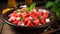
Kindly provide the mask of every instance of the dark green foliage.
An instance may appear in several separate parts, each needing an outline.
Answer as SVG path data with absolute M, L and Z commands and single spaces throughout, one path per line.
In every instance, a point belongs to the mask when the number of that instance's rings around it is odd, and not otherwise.
M 48 1 L 45 6 L 45 8 L 51 9 L 51 11 L 55 13 L 58 18 L 60 18 L 60 0 L 54 0 L 56 1 L 51 2 L 53 1 Z

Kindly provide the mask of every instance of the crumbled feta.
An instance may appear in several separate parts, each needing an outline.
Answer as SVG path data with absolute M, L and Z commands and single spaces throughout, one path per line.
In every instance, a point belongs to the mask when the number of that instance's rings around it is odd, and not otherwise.
M 23 7 L 27 7 L 27 5 L 22 5 L 24 6 L 20 6 Z
M 8 21 L 11 21 L 11 19 L 8 19 Z
M 41 9 L 37 10 L 40 11 L 41 11 Z
M 16 20 L 20 20 L 20 17 L 17 17 Z
M 21 11 L 19 9 L 16 11 Z
M 31 15 L 29 18 L 30 19 L 32 19 Z
M 36 9 L 33 9 L 34 12 L 36 12 Z
M 27 5 L 24 5 L 24 7 L 27 7 Z
M 41 25 L 43 24 L 38 24 Z
M 50 19 L 48 18 L 47 17 L 46 22 L 50 22 Z
M 46 10 L 42 9 L 43 12 L 46 12 Z
M 21 25 L 22 26 L 24 26 L 23 22 Z
M 10 17 L 11 20 L 15 20 L 17 18 L 13 16 Z
M 45 9 L 39 9 L 39 11 L 47 12 L 46 11 Z

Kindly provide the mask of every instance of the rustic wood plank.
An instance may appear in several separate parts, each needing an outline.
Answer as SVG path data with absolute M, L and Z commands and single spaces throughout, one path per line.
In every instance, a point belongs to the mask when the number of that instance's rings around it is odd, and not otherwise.
M 15 34 L 15 33 L 9 25 L 5 24 L 4 28 L 3 29 L 2 34 Z

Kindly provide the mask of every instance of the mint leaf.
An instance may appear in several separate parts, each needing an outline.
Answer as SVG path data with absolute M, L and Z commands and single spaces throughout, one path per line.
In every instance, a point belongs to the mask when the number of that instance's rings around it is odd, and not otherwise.
M 30 12 L 36 5 L 36 3 L 32 3 L 30 6 Z
M 23 21 L 23 16 L 21 16 L 20 19 L 20 21 Z
M 23 11 L 28 12 L 29 11 L 29 7 L 28 7 Z

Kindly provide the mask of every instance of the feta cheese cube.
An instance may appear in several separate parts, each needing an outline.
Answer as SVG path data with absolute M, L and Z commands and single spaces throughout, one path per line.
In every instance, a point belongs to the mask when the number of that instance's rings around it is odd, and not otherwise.
M 20 6 L 23 7 L 27 7 L 27 5 L 22 5 L 24 6 Z
M 32 19 L 31 15 L 29 18 L 30 19 Z
M 16 20 L 20 20 L 20 17 L 17 17 Z
M 24 23 L 22 23 L 21 26 L 24 26 Z
M 46 20 L 47 23 L 51 21 L 50 20 L 48 17 Z

